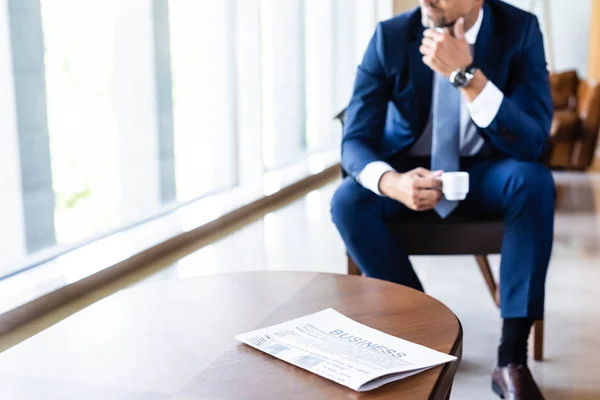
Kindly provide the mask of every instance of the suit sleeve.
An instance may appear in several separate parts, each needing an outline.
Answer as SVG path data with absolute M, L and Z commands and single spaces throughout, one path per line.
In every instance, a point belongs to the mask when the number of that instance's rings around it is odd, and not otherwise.
M 359 173 L 369 164 L 376 161 L 381 161 L 377 155 L 380 153 L 388 103 L 391 99 L 391 90 L 387 75 L 383 67 L 384 39 L 382 24 L 378 24 L 376 31 L 371 40 L 361 63 L 358 67 L 353 93 L 345 114 L 345 128 L 342 141 L 342 166 L 347 173 L 356 178 Z
M 518 160 L 527 161 L 536 161 L 541 158 L 549 138 L 553 109 L 543 41 L 537 18 L 533 17 L 526 31 L 522 51 L 511 67 L 509 82 L 506 89 L 499 109 L 493 121 L 483 131 L 489 138 L 492 145 L 511 157 Z

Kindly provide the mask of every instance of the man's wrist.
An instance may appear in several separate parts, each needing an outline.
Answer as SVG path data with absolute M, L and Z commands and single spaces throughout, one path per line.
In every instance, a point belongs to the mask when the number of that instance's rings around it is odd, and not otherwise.
M 490 81 L 487 81 L 483 89 L 475 99 L 471 102 L 467 102 L 467 107 L 470 114 L 471 118 L 479 128 L 487 128 L 493 121 L 496 117 L 502 104 L 504 98 L 504 94 Z
M 469 86 L 469 84 L 474 77 L 474 75 L 477 69 L 472 61 L 467 64 L 457 68 L 451 72 L 448 79 L 455 87 L 459 88 L 463 88 Z
M 387 163 L 383 161 L 373 161 L 365 166 L 362 171 L 357 174 L 355 178 L 360 185 L 380 196 L 384 196 L 378 188 L 379 182 L 381 178 L 384 173 L 390 171 L 394 171 L 393 167 Z
M 387 194 L 390 192 L 390 188 L 393 187 L 393 184 L 395 180 L 395 175 L 398 175 L 398 173 L 394 171 L 388 171 L 384 173 L 383 173 L 379 181 L 378 188 L 380 192 L 384 195 L 388 197 L 391 197 Z
M 467 102 L 470 103 L 474 101 L 477 97 L 483 90 L 488 81 L 487 77 L 483 73 L 480 69 L 477 69 L 474 74 L 472 79 L 467 86 L 460 89 Z

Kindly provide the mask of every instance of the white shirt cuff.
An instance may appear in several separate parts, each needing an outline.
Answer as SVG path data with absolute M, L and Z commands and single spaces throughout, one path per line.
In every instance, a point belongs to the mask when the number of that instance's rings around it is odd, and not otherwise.
M 379 190 L 379 182 L 384 173 L 391 171 L 395 171 L 388 163 L 381 161 L 375 161 L 366 165 L 366 167 L 358 174 L 356 178 L 359 184 L 375 193 L 380 196 L 384 196 Z
M 475 124 L 481 128 L 487 128 L 495 118 L 503 101 L 504 95 L 491 81 L 488 81 L 481 93 L 470 103 L 466 104 L 472 119 L 475 123 Z

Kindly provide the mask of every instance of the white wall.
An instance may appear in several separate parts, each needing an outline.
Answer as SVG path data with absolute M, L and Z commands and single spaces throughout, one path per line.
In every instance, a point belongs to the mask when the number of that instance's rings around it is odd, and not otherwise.
M 592 0 L 505 0 L 506 2 L 535 13 L 540 21 L 546 42 L 546 51 L 549 65 L 552 71 L 561 71 L 575 68 L 582 77 L 587 75 L 589 39 Z
M 592 0 L 550 0 L 552 34 L 555 68 L 556 71 L 575 68 L 583 76 L 587 75 L 589 51 L 589 32 L 590 34 Z

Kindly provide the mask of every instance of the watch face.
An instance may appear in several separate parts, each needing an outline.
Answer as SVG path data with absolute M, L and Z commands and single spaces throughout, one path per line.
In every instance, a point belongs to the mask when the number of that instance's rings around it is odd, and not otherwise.
M 454 82 L 453 83 L 457 86 L 461 87 L 465 84 L 467 79 L 465 74 L 461 72 L 462 73 L 457 73 L 454 78 Z

